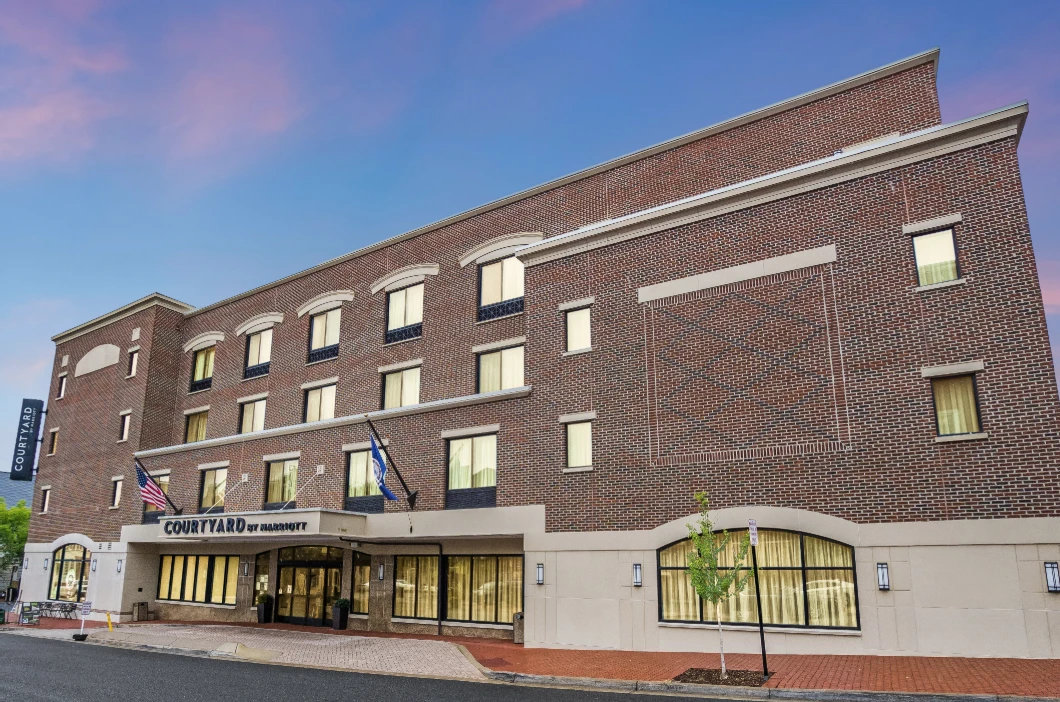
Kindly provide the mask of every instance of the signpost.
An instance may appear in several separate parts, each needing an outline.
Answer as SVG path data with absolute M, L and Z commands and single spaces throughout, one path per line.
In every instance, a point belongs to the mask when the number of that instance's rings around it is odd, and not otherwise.
M 757 555 L 758 535 L 757 523 L 755 519 L 748 519 L 748 525 L 752 557 L 752 564 L 755 584 L 757 611 L 760 634 L 760 638 L 762 654 L 762 659 L 763 677 L 768 678 L 769 674 L 767 660 L 766 647 L 764 633 L 764 627 L 758 571 Z
M 19 418 L 10 476 L 10 480 L 32 481 L 40 427 L 44 410 L 44 402 L 40 400 L 28 399 L 23 399 Z
M 39 625 L 41 602 L 23 602 L 20 610 L 19 619 L 19 624 L 26 625 L 35 626 Z
M 89 601 L 85 601 L 82 605 L 80 613 L 81 617 L 80 632 L 72 637 L 78 641 L 84 641 L 88 638 L 84 633 L 84 627 L 85 619 L 91 612 L 91 607 L 92 603 Z

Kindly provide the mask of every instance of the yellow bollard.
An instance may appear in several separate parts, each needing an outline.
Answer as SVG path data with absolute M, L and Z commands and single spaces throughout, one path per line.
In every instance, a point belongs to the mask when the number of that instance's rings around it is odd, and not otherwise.
M 109 631 L 113 632 L 113 627 L 110 614 L 111 613 L 107 612 L 106 615 L 107 622 Z

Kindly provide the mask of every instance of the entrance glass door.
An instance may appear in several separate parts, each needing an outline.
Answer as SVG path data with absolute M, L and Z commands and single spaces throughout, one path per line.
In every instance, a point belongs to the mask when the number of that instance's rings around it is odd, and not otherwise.
M 342 553 L 340 549 L 330 549 L 326 547 L 299 547 L 281 549 L 278 588 L 276 606 L 276 621 L 303 625 L 320 626 L 330 625 L 332 605 L 340 596 L 342 569 Z

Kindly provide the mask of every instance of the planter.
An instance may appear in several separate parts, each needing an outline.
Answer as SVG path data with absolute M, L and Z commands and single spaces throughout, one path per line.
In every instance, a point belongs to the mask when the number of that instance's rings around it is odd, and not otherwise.
M 259 624 L 263 624 L 272 623 L 273 612 L 272 611 L 272 604 L 271 601 L 263 603 L 257 605 L 257 620 Z
M 86 641 L 88 637 L 88 634 L 77 633 L 79 634 L 73 634 L 73 638 L 75 641 L 82 642 Z
M 337 630 L 344 630 L 347 628 L 349 612 L 349 608 L 334 606 L 332 609 L 332 629 Z

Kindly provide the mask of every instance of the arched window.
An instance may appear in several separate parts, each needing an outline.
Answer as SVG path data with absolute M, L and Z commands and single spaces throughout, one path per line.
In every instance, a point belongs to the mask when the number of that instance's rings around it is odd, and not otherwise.
M 775 626 L 857 629 L 859 625 L 853 548 L 825 538 L 790 531 L 759 529 L 758 568 L 764 624 Z M 687 558 L 692 543 L 686 539 L 658 550 L 660 621 L 679 622 L 717 622 L 717 614 L 713 605 L 701 601 L 693 589 L 687 569 Z M 721 622 L 735 624 L 758 624 L 755 582 L 752 578 L 743 592 L 732 597 L 721 605 Z M 733 530 L 728 553 L 720 556 L 720 565 L 732 567 L 735 548 L 747 530 Z M 751 569 L 750 551 L 743 566 L 746 571 Z
M 68 544 L 54 551 L 53 558 L 51 584 L 48 597 L 52 600 L 74 602 L 81 602 L 85 600 L 90 572 L 91 552 L 78 544 Z

